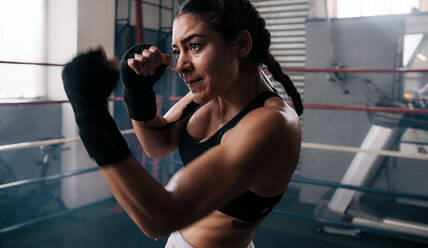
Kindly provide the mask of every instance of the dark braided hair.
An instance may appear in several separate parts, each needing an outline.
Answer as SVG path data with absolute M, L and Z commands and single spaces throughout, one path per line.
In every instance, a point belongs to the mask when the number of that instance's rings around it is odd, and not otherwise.
M 271 39 L 270 33 L 265 26 L 265 20 L 259 14 L 253 5 L 247 0 L 187 0 L 180 5 L 176 18 L 185 14 L 195 14 L 205 21 L 222 35 L 225 40 L 232 40 L 245 28 L 251 35 L 253 46 L 248 56 L 259 66 L 263 64 L 267 66 L 268 71 L 272 74 L 273 78 L 282 84 L 287 93 L 292 100 L 295 108 L 298 115 L 301 115 L 303 111 L 303 106 L 300 95 L 289 77 L 283 73 L 280 65 L 271 54 L 269 50 Z

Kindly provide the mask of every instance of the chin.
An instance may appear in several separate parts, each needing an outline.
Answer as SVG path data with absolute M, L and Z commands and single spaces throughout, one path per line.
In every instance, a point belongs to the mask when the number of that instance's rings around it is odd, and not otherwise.
M 203 97 L 202 97 L 197 93 L 192 92 L 192 98 L 193 102 L 194 102 L 198 104 L 202 104 L 203 102 Z
M 192 92 L 192 98 L 193 102 L 195 102 L 197 104 L 204 104 L 209 101 L 208 97 L 207 97 L 200 92 Z

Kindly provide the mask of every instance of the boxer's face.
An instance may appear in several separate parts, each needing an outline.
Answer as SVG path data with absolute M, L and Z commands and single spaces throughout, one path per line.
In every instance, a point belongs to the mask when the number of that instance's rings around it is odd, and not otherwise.
M 210 27 L 200 18 L 196 15 L 190 14 L 185 14 L 174 19 L 172 42 L 173 52 L 177 60 L 176 69 L 192 93 L 193 99 L 196 103 L 204 103 L 220 95 L 235 83 L 238 78 L 239 68 L 239 62 L 237 46 L 223 39 L 220 33 Z

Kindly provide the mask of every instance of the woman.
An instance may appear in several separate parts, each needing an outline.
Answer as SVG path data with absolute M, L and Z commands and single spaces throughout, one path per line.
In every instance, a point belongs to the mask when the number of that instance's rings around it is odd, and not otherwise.
M 145 234 L 151 238 L 171 234 L 166 247 L 253 247 L 252 239 L 256 229 L 281 198 L 297 165 L 301 143 L 301 127 L 298 115 L 302 114 L 303 108 L 298 92 L 269 52 L 270 35 L 265 26 L 265 22 L 248 0 L 190 0 L 182 4 L 174 21 L 172 42 L 173 52 L 177 60 L 176 69 L 190 90 L 164 117 L 156 113 L 155 95 L 152 88 L 172 59 L 155 47 L 147 45 L 139 45 L 130 49 L 121 61 L 121 75 L 124 86 L 124 98 L 137 136 L 147 154 L 152 157 L 163 157 L 178 148 L 185 166 L 173 177 L 165 188 L 158 184 L 131 155 L 105 105 L 117 78 L 114 60 L 107 60 L 102 49 L 80 55 L 67 65 L 63 72 L 64 87 L 73 107 L 82 140 L 90 156 L 96 160 L 107 183 L 121 205 Z M 275 79 L 282 83 L 293 101 L 296 112 L 281 99 L 260 76 L 258 67 L 264 63 Z

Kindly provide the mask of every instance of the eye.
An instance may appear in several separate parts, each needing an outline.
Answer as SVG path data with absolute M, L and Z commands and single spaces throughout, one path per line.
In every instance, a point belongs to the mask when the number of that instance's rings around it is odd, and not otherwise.
M 177 50 L 173 50 L 172 53 L 176 59 L 177 58 L 178 58 L 180 54 L 181 53 Z
M 189 45 L 192 50 L 197 50 L 201 48 L 201 44 L 199 43 L 190 43 Z

